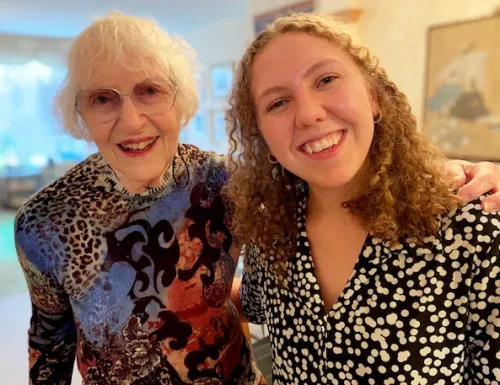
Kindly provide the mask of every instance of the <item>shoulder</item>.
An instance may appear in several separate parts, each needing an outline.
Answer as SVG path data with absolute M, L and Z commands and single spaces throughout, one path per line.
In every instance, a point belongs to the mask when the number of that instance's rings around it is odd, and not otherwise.
M 457 244 L 463 245 L 470 252 L 472 252 L 479 257 L 485 254 L 491 247 L 495 243 L 500 243 L 500 213 L 492 213 L 484 211 L 481 206 L 481 202 L 485 196 L 481 196 L 480 198 L 474 201 L 467 203 L 451 212 L 446 216 L 442 218 L 441 227 L 441 235 L 444 242 L 450 249 L 455 249 Z
M 224 155 L 218 154 L 212 151 L 207 151 L 203 150 L 196 146 L 191 144 L 182 143 L 178 145 L 180 146 L 180 151 L 182 155 L 188 163 L 192 166 L 198 166 L 202 167 L 208 164 L 222 168 L 226 168 L 226 156 Z
M 487 212 L 482 209 L 481 202 L 485 197 L 483 194 L 479 199 L 465 204 L 449 213 L 442 220 L 442 229 L 445 230 L 451 228 L 458 232 L 478 236 L 482 234 L 487 235 L 500 236 L 500 212 L 493 213 Z
M 77 211 L 82 209 L 85 196 L 94 191 L 94 186 L 102 166 L 99 160 L 102 159 L 101 154 L 95 154 L 80 163 L 76 165 L 59 178 L 33 195 L 21 206 L 16 215 L 15 230 L 17 232 L 24 228 L 30 228 L 43 226 L 43 224 L 51 221 L 50 217 L 53 215 L 59 215 L 67 211 Z
M 211 151 L 205 151 L 191 144 L 180 144 L 180 148 L 181 154 L 192 170 L 196 179 L 208 186 L 216 187 L 224 185 L 227 183 L 229 176 L 227 165 L 227 157 Z
M 270 271 L 270 267 L 266 257 L 258 246 L 255 242 L 250 242 L 249 244 L 244 246 L 246 251 L 244 252 L 245 258 L 245 264 L 248 271 L 251 272 L 257 271 L 266 270 Z

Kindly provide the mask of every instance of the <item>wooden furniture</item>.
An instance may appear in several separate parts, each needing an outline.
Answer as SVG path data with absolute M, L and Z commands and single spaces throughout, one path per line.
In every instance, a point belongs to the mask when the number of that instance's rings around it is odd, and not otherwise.
M 357 23 L 364 12 L 361 8 L 350 8 L 340 11 L 330 14 L 345 23 L 349 24 L 353 24 Z
M 9 209 L 17 209 L 32 195 L 40 189 L 41 185 L 41 180 L 40 175 L 27 175 L 29 176 L 7 177 L 0 178 L 0 205 Z
M 250 334 L 249 324 L 245 322 L 242 322 L 241 325 L 246 338 L 247 338 L 247 340 L 251 342 L 252 341 L 251 332 Z

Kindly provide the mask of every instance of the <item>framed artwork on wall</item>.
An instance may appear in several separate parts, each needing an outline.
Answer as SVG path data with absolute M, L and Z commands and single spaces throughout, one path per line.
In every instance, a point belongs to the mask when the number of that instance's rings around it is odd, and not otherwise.
M 200 104 L 201 104 L 207 101 L 207 93 L 206 80 L 205 78 L 206 74 L 205 70 L 199 70 L 195 72 L 195 77 L 196 81 Z
M 225 115 L 226 111 L 223 109 L 215 109 L 210 112 L 211 114 L 211 140 L 213 147 L 214 151 L 221 153 L 227 153 L 228 149 L 229 149 L 227 128 L 225 119 Z
M 294 4 L 288 5 L 271 11 L 256 15 L 254 18 L 254 31 L 255 35 L 257 35 L 276 19 L 283 16 L 287 16 L 299 12 L 310 13 L 314 11 L 314 4 L 313 0 L 308 0 L 306 1 L 298 2 Z
M 221 100 L 226 99 L 230 91 L 232 84 L 235 67 L 235 62 L 229 62 L 213 65 L 210 69 L 210 92 L 212 100 Z
M 423 124 L 426 135 L 449 157 L 474 160 L 500 161 L 500 14 L 491 17 L 431 27 L 428 32 L 427 62 Z
M 207 122 L 206 114 L 204 110 L 200 109 L 191 120 L 187 126 L 181 129 L 180 137 L 180 141 L 192 144 L 204 149 L 210 140 L 210 131 Z
M 215 144 L 219 144 L 227 142 L 227 131 L 225 117 L 225 110 L 213 110 L 212 113 L 212 127 L 213 125 L 212 139 Z

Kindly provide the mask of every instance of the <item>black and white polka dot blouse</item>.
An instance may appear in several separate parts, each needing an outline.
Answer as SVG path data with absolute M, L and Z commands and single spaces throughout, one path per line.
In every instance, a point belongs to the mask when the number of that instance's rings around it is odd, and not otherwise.
M 276 284 L 266 264 L 266 257 L 260 258 L 258 249 L 252 248 L 242 282 L 241 297 L 244 313 L 251 322 L 268 324 L 271 339 L 273 359 L 273 384 L 413 385 L 500 384 L 500 215 L 483 212 L 478 201 L 463 206 L 442 219 L 440 233 L 425 240 L 425 244 L 416 245 L 409 240 L 394 249 L 369 234 L 346 288 L 329 313 L 325 313 L 305 227 L 306 198 L 297 206 L 299 230 L 297 256 L 289 261 L 288 278 L 282 287 Z

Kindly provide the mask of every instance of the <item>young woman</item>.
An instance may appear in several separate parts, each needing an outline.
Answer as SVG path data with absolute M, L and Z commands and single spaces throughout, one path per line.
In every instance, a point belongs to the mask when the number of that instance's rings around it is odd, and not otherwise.
M 275 384 L 447 384 L 500 384 L 500 215 L 482 210 L 486 197 L 464 205 L 449 187 L 448 176 L 442 171 L 436 151 L 420 134 L 406 97 L 400 92 L 367 48 L 355 43 L 340 25 L 327 16 L 301 14 L 280 19 L 259 35 L 243 55 L 230 101 L 229 121 L 233 141 L 231 159 L 233 174 L 228 191 L 236 206 L 232 232 L 240 245 L 245 245 L 246 267 L 240 292 L 243 312 L 251 322 L 268 324 L 273 354 L 273 380 Z

